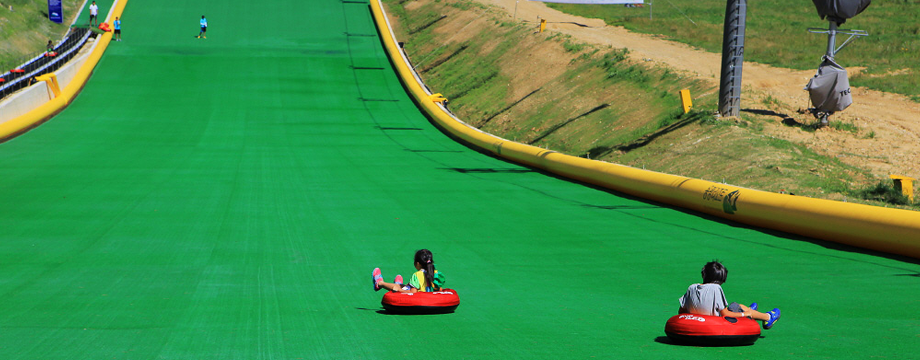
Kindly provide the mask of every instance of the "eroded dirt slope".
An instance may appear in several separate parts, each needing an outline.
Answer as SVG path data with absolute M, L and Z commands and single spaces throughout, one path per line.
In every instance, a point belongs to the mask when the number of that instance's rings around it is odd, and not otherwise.
M 746 110 L 741 117 L 756 113 L 775 116 L 776 121 L 764 131 L 770 135 L 805 144 L 815 151 L 830 156 L 835 156 L 845 163 L 869 170 L 878 176 L 897 174 L 920 178 L 920 105 L 905 96 L 853 87 L 854 104 L 846 110 L 833 116 L 832 120 L 852 123 L 859 129 L 857 133 L 826 128 L 812 132 L 799 130 L 796 126 L 815 123 L 812 115 L 799 113 L 810 105 L 807 93 L 802 89 L 815 71 L 799 71 L 746 62 L 744 66 L 742 107 Z M 541 2 L 510 0 L 474 0 L 483 4 L 503 9 L 509 19 L 536 23 L 540 17 L 548 20 L 548 31 L 561 32 L 588 43 L 629 49 L 632 57 L 639 60 L 664 65 L 696 77 L 717 83 L 720 70 L 720 55 L 695 49 L 689 46 L 648 35 L 633 33 L 619 27 L 607 26 L 601 19 L 589 19 L 565 14 L 547 7 Z M 694 96 L 711 96 L 711 94 L 694 94 Z

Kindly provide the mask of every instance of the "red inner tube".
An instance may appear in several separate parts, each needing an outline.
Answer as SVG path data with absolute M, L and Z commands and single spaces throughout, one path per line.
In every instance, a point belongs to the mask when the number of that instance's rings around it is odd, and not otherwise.
M 736 318 L 688 314 L 680 314 L 672 317 L 666 322 L 665 331 L 668 337 L 677 343 L 710 346 L 720 346 L 751 345 L 760 337 L 761 331 L 759 323 L 751 318 Z
M 442 289 L 441 291 L 431 292 L 402 293 L 394 292 L 387 292 L 383 297 L 381 303 L 386 311 L 394 313 L 405 314 L 431 314 L 448 313 L 453 312 L 459 305 L 459 297 L 456 291 L 452 289 Z

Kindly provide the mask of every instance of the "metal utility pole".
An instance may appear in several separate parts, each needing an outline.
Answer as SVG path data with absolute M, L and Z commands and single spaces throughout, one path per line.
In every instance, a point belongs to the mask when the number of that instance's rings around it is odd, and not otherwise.
M 834 56 L 836 52 L 836 37 L 838 24 L 834 21 L 829 21 L 828 38 L 827 50 L 826 55 L 827 58 L 833 61 L 834 60 Z
M 722 57 L 719 99 L 719 111 L 722 116 L 740 116 L 740 105 L 745 26 L 746 22 L 746 0 L 728 0 L 724 23 Z

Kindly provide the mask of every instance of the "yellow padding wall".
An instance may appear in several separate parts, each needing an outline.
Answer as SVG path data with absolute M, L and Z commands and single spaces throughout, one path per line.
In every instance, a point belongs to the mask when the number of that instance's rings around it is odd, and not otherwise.
M 398 45 L 380 0 L 371 0 L 371 10 L 386 50 L 411 96 L 428 115 L 445 130 L 463 141 L 511 161 L 545 170 L 566 177 L 647 199 L 705 213 L 741 223 L 884 252 L 920 258 L 920 212 L 809 198 L 761 191 L 638 169 L 626 166 L 572 156 L 511 141 L 488 134 L 468 125 L 455 117 L 440 104 L 433 101 Z
M 0 140 L 6 140 L 28 130 L 53 116 L 64 109 L 83 87 L 88 80 L 94 68 L 102 56 L 112 38 L 112 32 L 107 32 L 97 37 L 97 45 L 87 60 L 80 68 L 72 81 L 62 90 L 60 95 L 31 111 L 21 116 L 0 125 Z M 113 21 L 115 17 L 120 17 L 128 0 L 117 0 L 109 16 L 108 22 Z

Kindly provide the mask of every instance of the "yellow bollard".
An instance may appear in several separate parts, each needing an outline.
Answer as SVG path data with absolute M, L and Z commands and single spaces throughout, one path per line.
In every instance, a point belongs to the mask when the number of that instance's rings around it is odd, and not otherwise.
M 890 177 L 894 182 L 894 188 L 901 191 L 902 194 L 908 197 L 909 200 L 912 204 L 914 200 L 913 187 L 913 181 L 917 179 L 904 176 L 896 175 L 890 175 Z
M 541 19 L 540 22 L 540 33 L 544 32 L 544 31 L 546 27 L 546 21 L 545 19 Z
M 56 97 L 60 96 L 61 91 L 55 74 L 51 73 L 52 74 L 47 74 L 35 77 L 36 80 L 40 81 L 44 81 L 54 94 Z
M 686 114 L 691 110 L 692 106 L 692 101 L 689 89 L 682 89 L 684 90 L 680 90 L 680 96 L 682 105 L 684 112 L 684 114 Z
M 430 100 L 436 103 L 446 103 L 447 99 L 440 93 L 436 93 L 429 96 Z

